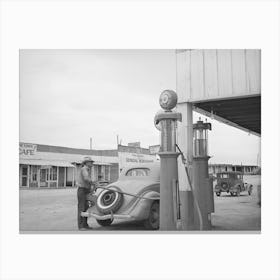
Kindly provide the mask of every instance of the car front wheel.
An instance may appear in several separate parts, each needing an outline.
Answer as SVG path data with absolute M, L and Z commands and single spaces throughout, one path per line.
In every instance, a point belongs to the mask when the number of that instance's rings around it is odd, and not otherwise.
M 156 201 L 152 203 L 150 210 L 148 219 L 144 221 L 144 227 L 147 229 L 151 230 L 155 230 L 159 229 L 159 203 L 160 202 Z

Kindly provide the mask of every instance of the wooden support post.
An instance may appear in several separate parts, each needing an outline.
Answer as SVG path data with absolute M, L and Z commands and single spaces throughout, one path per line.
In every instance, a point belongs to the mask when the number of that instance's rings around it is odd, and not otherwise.
M 27 168 L 27 186 L 29 189 L 30 175 L 30 165 L 28 165 Z
M 40 188 L 40 171 L 41 167 L 39 165 L 37 168 L 37 178 L 38 188 Z
M 180 148 L 190 163 L 192 163 L 193 151 L 193 114 L 192 103 L 188 103 L 188 99 L 191 95 L 191 89 L 190 80 L 191 76 L 190 61 L 190 52 L 181 51 L 176 53 L 176 90 L 178 98 L 177 111 L 182 114 L 182 122 L 177 122 L 177 143 Z M 190 190 L 186 176 L 186 172 L 181 160 L 181 156 L 179 156 L 178 159 L 179 186 L 180 190 Z
M 176 68 L 177 72 L 176 81 L 176 90 L 178 97 L 177 111 L 182 114 L 182 122 L 177 122 L 177 143 L 183 153 L 189 164 L 190 173 L 192 173 L 193 149 L 193 112 L 192 103 L 188 103 L 188 99 L 191 94 L 190 77 L 191 79 L 190 58 L 190 52 L 177 52 L 176 57 Z M 192 228 L 190 224 L 193 220 L 194 211 L 193 204 L 193 195 L 188 195 L 182 199 L 182 224 L 183 230 L 188 230 Z M 180 191 L 186 192 L 191 190 L 187 178 L 185 167 L 182 163 L 181 157 L 179 154 L 178 159 L 178 173 L 179 187 Z M 187 203 L 190 205 L 183 205 L 183 203 Z M 190 174 L 191 179 L 192 181 L 192 174 Z
M 47 185 L 49 189 L 50 187 L 50 179 L 51 175 L 50 177 L 51 170 L 51 167 L 48 167 L 47 181 Z
M 57 165 L 57 189 L 59 186 L 58 187 L 59 182 L 59 167 Z
M 192 164 L 193 156 L 193 124 L 192 103 L 183 103 L 181 104 L 177 104 L 177 111 L 182 114 L 182 123 L 178 122 L 177 127 L 177 143 L 184 155 L 190 165 Z M 190 187 L 187 178 L 185 167 L 182 162 L 181 156 L 179 154 L 178 161 L 178 170 L 179 186 L 180 190 L 190 190 Z
M 74 187 L 75 175 L 75 170 L 76 169 L 72 168 L 73 171 L 72 176 L 72 187 Z
M 66 187 L 66 173 L 67 167 L 64 167 L 64 187 Z

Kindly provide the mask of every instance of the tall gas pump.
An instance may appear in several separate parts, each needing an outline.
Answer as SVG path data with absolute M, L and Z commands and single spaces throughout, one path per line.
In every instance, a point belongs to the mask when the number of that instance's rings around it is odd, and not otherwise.
M 166 90 L 161 93 L 159 100 L 160 105 L 163 110 L 157 113 L 155 117 L 155 124 L 161 133 L 161 143 L 159 155 L 160 157 L 160 230 L 177 230 L 178 213 L 180 213 L 178 181 L 178 166 L 177 159 L 180 153 L 185 167 L 186 173 L 192 193 L 193 201 L 189 206 L 189 214 L 193 213 L 193 220 L 194 225 L 193 229 L 200 230 L 211 230 L 211 215 L 214 211 L 213 184 L 212 179 L 209 178 L 208 167 L 208 162 L 209 158 L 208 151 L 208 131 L 211 130 L 211 123 L 204 122 L 200 120 L 193 125 L 193 159 L 191 173 L 189 172 L 187 162 L 184 156 L 176 142 L 176 127 L 177 121 L 182 121 L 182 114 L 171 110 L 177 105 L 177 94 L 171 90 Z M 188 209 L 184 204 L 182 209 Z M 181 152 L 179 153 L 176 148 Z
M 214 212 L 213 184 L 213 181 L 209 178 L 208 165 L 209 156 L 208 153 L 208 130 L 211 130 L 211 123 L 204 122 L 200 120 L 193 125 L 193 188 L 194 196 L 196 197 L 200 210 L 200 218 L 195 208 L 194 215 L 194 219 L 195 227 L 197 230 L 202 222 L 202 230 L 207 230 L 211 229 L 211 213 Z M 202 221 L 199 220 L 202 219 Z
M 160 105 L 163 110 L 155 116 L 155 121 L 156 127 L 161 131 L 161 145 L 159 154 L 160 158 L 160 230 L 177 230 L 177 202 L 176 195 L 178 191 L 178 173 L 177 158 L 179 154 L 176 150 L 176 122 L 181 120 L 181 114 L 171 110 L 177 105 L 177 94 L 171 90 L 166 90 L 161 93 L 159 100 Z

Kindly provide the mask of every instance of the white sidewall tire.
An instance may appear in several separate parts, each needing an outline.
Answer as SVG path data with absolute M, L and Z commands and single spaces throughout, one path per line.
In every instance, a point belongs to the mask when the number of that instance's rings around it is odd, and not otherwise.
M 110 188 L 101 192 L 98 197 L 97 200 L 96 206 L 99 211 L 103 214 L 110 214 L 112 211 L 113 213 L 115 212 L 121 207 L 123 199 L 123 194 L 118 192 L 120 191 L 119 188 L 115 187 L 114 188 Z M 108 205 L 103 205 L 102 200 L 104 196 L 105 195 L 109 192 L 113 192 L 111 191 L 115 191 L 115 197 L 113 201 Z

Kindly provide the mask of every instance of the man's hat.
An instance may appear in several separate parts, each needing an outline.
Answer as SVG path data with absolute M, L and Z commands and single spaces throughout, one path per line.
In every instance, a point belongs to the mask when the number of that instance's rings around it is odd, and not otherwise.
M 87 162 L 92 162 L 92 163 L 95 161 L 90 158 L 92 157 L 84 157 L 83 162 L 82 160 L 82 164 L 86 163 Z

